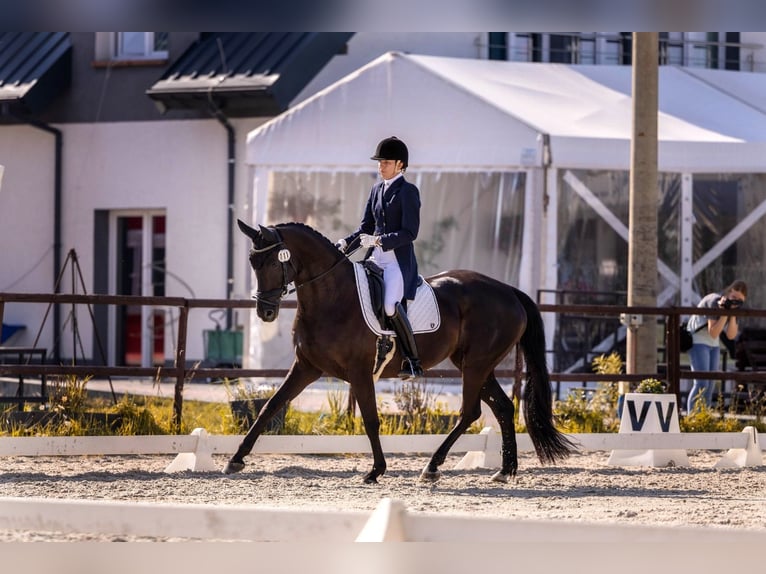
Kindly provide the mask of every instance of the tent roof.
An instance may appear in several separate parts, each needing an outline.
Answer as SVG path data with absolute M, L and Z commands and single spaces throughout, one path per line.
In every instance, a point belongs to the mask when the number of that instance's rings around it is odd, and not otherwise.
M 379 139 L 396 134 L 409 144 L 412 168 L 440 167 L 454 169 L 542 165 L 542 136 L 549 135 L 554 167 L 628 169 L 632 123 L 632 67 L 622 66 L 591 66 L 511 62 L 412 55 L 389 52 L 248 134 L 248 162 L 258 165 L 356 166 L 372 168 L 369 157 Z M 766 107 L 757 96 L 766 90 L 766 74 L 689 69 L 665 66 L 659 68 L 659 162 L 661 171 L 766 171 Z

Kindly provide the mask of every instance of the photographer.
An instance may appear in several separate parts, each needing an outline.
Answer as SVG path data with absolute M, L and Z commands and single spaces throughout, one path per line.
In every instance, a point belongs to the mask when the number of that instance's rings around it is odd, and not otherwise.
M 693 333 L 693 346 L 688 352 L 692 371 L 719 371 L 720 357 L 719 337 L 723 332 L 731 341 L 737 336 L 738 330 L 737 320 L 735 316 L 720 315 L 706 316 L 702 314 L 695 314 L 690 317 L 688 324 L 689 331 Z M 743 305 L 747 296 L 747 286 L 744 281 L 738 280 L 725 288 L 723 294 L 711 293 L 702 298 L 697 307 L 706 308 L 737 309 Z M 691 414 L 700 401 L 707 406 L 711 406 L 714 381 L 710 380 L 694 379 L 687 401 L 687 414 Z

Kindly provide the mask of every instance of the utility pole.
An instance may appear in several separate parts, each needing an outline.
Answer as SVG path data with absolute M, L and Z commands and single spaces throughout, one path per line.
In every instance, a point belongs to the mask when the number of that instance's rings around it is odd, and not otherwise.
M 631 146 L 629 220 L 628 295 L 628 306 L 656 306 L 657 278 L 657 228 L 658 172 L 657 165 L 658 141 L 658 32 L 634 32 L 633 37 L 632 89 L 633 117 Z M 626 373 L 656 373 L 657 355 L 657 334 L 656 317 L 631 315 L 623 319 L 628 328 L 627 339 Z

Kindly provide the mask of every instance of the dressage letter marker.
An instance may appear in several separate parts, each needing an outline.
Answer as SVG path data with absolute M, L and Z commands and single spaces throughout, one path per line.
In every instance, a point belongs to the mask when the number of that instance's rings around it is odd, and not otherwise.
M 625 398 L 625 403 L 620 424 L 620 433 L 680 433 L 676 395 L 669 394 L 626 393 Z M 613 450 L 607 464 L 617 466 L 653 466 L 657 467 L 676 466 L 690 466 L 686 450 L 682 449 L 647 449 L 645 450 Z

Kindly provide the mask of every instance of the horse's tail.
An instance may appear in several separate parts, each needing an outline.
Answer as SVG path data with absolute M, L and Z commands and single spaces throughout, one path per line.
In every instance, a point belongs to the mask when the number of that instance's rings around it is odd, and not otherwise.
M 576 449 L 572 441 L 555 428 L 553 420 L 551 387 L 545 352 L 546 345 L 543 320 L 537 305 L 528 295 L 518 289 L 514 288 L 515 293 L 525 310 L 527 317 L 527 325 L 520 341 L 526 364 L 527 380 L 523 393 L 523 404 L 526 427 L 541 463 L 554 463 L 567 457 Z

